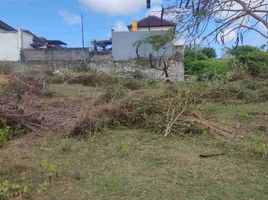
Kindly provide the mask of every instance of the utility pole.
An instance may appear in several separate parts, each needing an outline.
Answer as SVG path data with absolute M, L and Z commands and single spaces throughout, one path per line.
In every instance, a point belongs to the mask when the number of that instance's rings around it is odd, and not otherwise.
M 151 0 L 146 0 L 146 5 L 147 9 L 150 9 L 151 7 Z
M 84 40 L 84 23 L 83 14 L 81 14 L 81 21 L 82 35 L 82 47 L 84 48 L 85 47 Z

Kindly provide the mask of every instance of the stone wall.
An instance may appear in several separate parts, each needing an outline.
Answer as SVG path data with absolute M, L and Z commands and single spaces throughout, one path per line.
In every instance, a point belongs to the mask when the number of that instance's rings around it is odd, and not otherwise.
M 140 74 L 146 78 L 153 79 L 163 79 L 166 77 L 162 76 L 163 72 L 155 69 L 151 69 L 149 65 L 148 61 L 139 61 L 135 60 L 121 61 L 114 61 L 112 53 L 96 53 L 90 52 L 81 49 L 77 51 L 77 49 L 62 49 L 58 50 L 54 50 L 52 57 L 51 55 L 51 51 L 47 50 L 22 50 L 22 57 L 21 64 L 25 66 L 33 67 L 38 68 L 48 68 L 53 69 L 64 68 L 78 70 L 93 70 L 98 72 L 102 72 L 109 73 L 119 76 L 132 77 L 136 74 Z M 183 65 L 180 53 L 175 56 L 167 60 L 170 66 L 169 71 L 170 79 L 180 81 L 184 80 L 184 65 Z

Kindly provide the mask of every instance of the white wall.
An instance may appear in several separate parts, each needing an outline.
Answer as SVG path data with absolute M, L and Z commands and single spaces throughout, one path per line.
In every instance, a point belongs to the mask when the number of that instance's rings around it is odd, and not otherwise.
M 0 32 L 0 61 L 19 61 L 20 59 L 20 50 L 23 49 L 31 48 L 32 40 L 33 42 L 33 37 L 20 31 L 16 32 Z

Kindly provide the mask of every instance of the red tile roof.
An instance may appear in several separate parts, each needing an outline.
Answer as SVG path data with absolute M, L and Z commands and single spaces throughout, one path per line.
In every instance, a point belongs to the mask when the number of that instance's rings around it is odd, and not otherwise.
M 162 21 L 161 18 L 156 16 L 151 15 L 139 21 L 138 22 L 138 28 L 156 27 L 167 26 L 174 26 L 175 28 L 176 24 L 175 23 L 164 19 Z M 132 28 L 132 24 L 127 27 L 130 29 Z

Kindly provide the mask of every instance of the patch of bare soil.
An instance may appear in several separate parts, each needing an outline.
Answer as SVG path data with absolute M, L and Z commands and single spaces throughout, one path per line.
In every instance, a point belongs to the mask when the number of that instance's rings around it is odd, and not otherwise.
M 9 80 L 8 76 L 1 74 L 0 75 L 0 85 L 8 85 L 9 84 Z
M 31 130 L 30 128 L 28 133 L 22 136 L 12 139 L 8 144 L 6 148 L 0 149 L 0 165 L 4 160 L 6 155 L 11 155 L 15 158 L 23 154 L 27 151 L 28 152 L 38 146 L 42 137 L 48 134 L 53 133 L 53 131 L 58 130 L 62 125 L 64 123 L 71 118 L 76 118 L 77 113 L 79 113 L 81 109 L 82 101 L 77 101 L 66 99 L 54 98 L 40 97 L 32 95 L 27 95 L 22 99 L 23 104 L 22 106 L 24 111 L 23 116 L 35 116 L 40 123 L 39 126 L 33 126 Z

